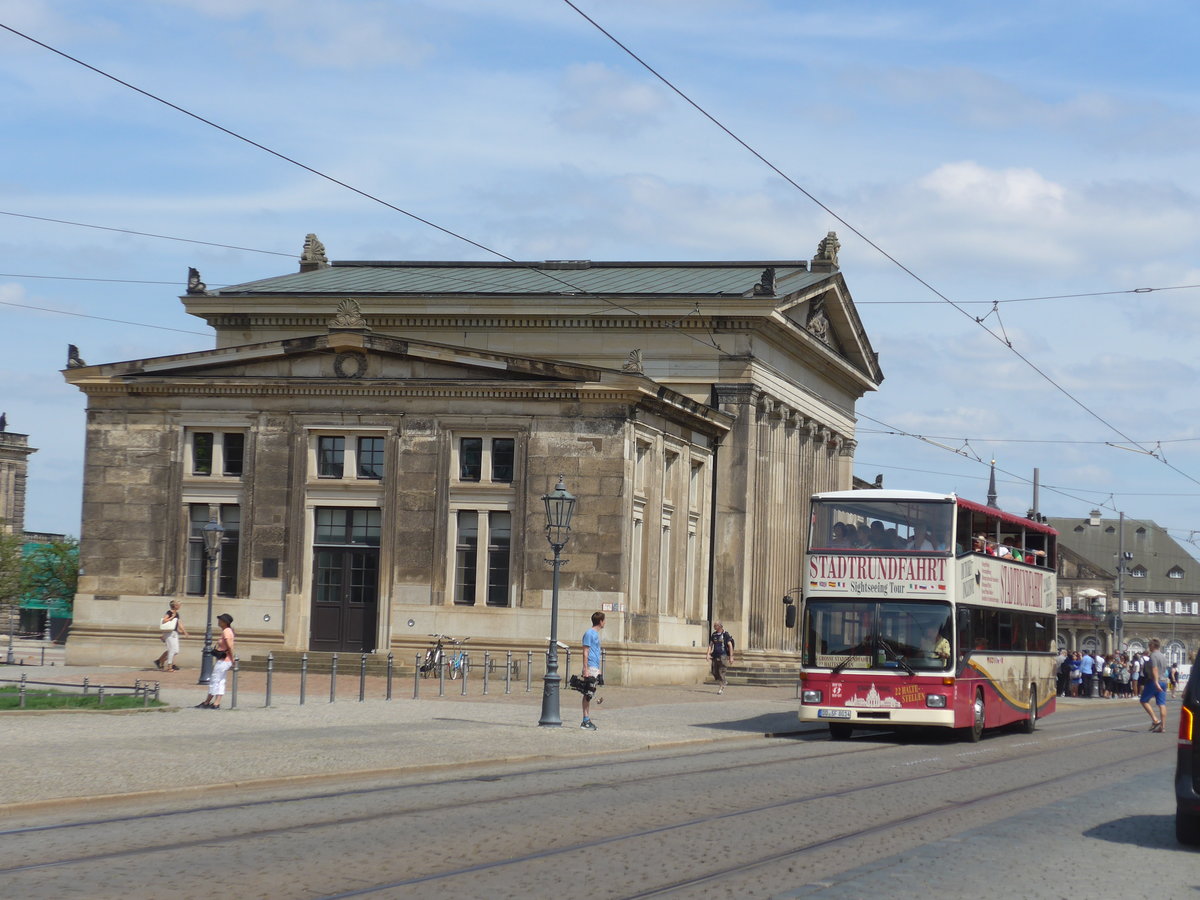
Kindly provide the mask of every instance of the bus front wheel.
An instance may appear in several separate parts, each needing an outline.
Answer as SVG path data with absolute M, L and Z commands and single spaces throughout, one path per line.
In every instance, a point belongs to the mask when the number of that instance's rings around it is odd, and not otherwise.
M 837 741 L 847 740 L 851 737 L 853 729 L 851 725 L 844 723 L 830 723 L 829 728 L 831 739 Z
M 979 742 L 983 735 L 985 718 L 985 712 L 984 701 L 982 691 L 977 691 L 972 707 L 972 724 L 965 729 L 966 738 L 972 743 Z

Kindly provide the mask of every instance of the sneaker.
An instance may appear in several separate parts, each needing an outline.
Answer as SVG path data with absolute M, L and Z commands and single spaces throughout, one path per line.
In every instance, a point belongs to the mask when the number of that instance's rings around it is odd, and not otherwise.
M 591 730 L 596 730 L 597 727 L 592 720 L 588 719 L 584 719 L 581 723 L 581 728 Z
M 720 686 L 717 692 L 719 694 L 723 694 L 724 689 L 724 685 Z
M 162 670 L 163 666 L 161 662 L 157 659 L 155 659 L 153 664 L 157 669 Z

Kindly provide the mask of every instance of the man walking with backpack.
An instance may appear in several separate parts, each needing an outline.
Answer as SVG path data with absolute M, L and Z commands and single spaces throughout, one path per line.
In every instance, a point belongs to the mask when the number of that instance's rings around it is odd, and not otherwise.
M 713 622 L 713 631 L 711 635 L 706 658 L 710 663 L 713 677 L 719 685 L 718 694 L 722 694 L 727 684 L 727 668 L 733 661 L 734 639 L 723 629 L 722 622 Z

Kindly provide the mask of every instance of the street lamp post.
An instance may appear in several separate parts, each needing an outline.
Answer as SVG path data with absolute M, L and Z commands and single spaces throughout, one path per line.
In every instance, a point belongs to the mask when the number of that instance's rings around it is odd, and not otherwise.
M 546 514 L 546 536 L 554 552 L 553 567 L 551 624 L 541 712 L 538 726 L 562 726 L 560 710 L 560 686 L 561 678 L 558 672 L 558 622 L 559 600 L 559 573 L 562 561 L 559 554 L 569 538 L 571 520 L 577 499 L 567 491 L 561 474 L 553 492 L 542 497 Z
M 207 610 L 205 636 L 198 684 L 208 684 L 212 673 L 213 659 L 211 654 L 214 588 L 217 578 L 218 562 L 224 530 L 214 517 L 201 529 L 207 561 Z

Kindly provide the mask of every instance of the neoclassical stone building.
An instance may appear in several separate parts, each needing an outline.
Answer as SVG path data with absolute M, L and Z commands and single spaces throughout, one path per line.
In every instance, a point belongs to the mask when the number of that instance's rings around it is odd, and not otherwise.
M 331 262 L 310 234 L 297 273 L 209 291 L 193 270 L 184 307 L 215 328 L 216 348 L 188 354 L 66 369 L 63 375 L 88 397 L 81 580 L 69 653 L 72 662 L 144 658 L 166 598 L 180 597 L 198 630 L 208 583 L 199 528 L 215 516 L 226 530 L 217 582 L 218 606 L 234 615 L 243 655 L 273 648 L 395 652 L 403 662 L 435 632 L 469 636 L 480 649 L 542 649 L 548 633 L 551 579 L 541 500 L 561 475 L 579 503 L 561 574 L 561 637 L 576 642 L 592 610 L 608 610 L 606 645 L 613 679 L 686 680 L 701 670 L 710 620 L 721 619 L 751 657 L 791 659 L 795 636 L 784 628 L 783 595 L 799 587 L 808 495 L 851 486 L 855 401 L 883 379 L 837 263 L 837 238 L 830 233 L 810 262 Z

